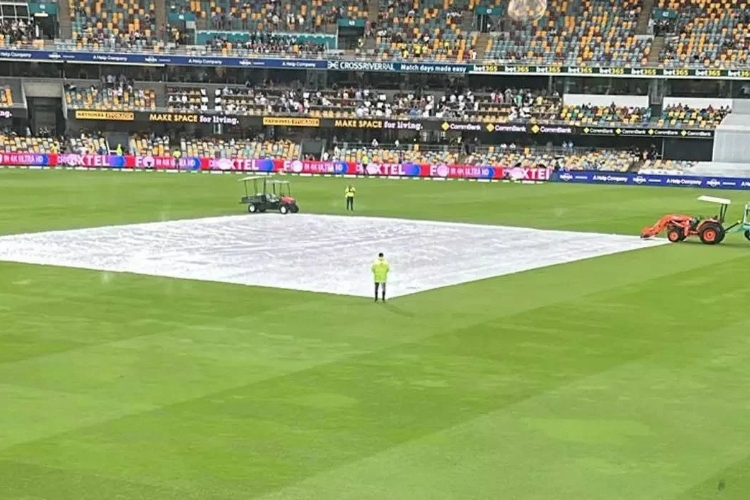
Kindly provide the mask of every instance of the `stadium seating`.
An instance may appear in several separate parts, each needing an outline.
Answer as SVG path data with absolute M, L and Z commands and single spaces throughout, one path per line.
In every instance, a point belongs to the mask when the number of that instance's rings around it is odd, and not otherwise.
M 641 125 L 648 122 L 652 116 L 649 108 L 636 108 L 617 106 L 613 105 L 609 106 L 572 106 L 564 105 L 561 110 L 559 115 L 559 119 L 564 122 L 582 126 L 610 125 L 614 124 L 629 125 Z
M 474 59 L 477 47 L 478 34 L 463 27 L 463 12 L 468 9 L 468 1 L 428 0 L 413 0 L 401 2 L 381 0 L 378 33 L 376 41 L 376 50 L 380 57 L 408 60 L 418 60 L 428 57 L 439 60 L 465 61 Z
M 133 88 L 127 85 L 118 85 L 112 86 L 102 85 L 79 88 L 74 87 L 66 89 L 65 96 L 67 107 L 75 109 L 108 110 L 128 109 L 133 110 L 151 110 L 156 109 L 156 99 L 154 90 Z
M 636 38 L 637 19 L 642 9 L 639 0 L 624 0 L 615 4 L 604 0 L 555 0 L 549 2 L 547 14 L 538 21 L 531 23 L 515 24 L 506 32 L 496 33 L 491 37 L 485 57 L 502 61 L 522 61 L 532 64 L 605 65 L 636 64 L 646 63 L 652 43 L 649 38 Z
M 14 105 L 13 97 L 11 87 L 7 85 L 0 85 L 0 108 L 8 108 Z
M 366 159 L 368 163 L 404 163 L 408 162 L 417 163 L 439 163 L 454 164 L 459 162 L 460 155 L 458 148 L 446 146 L 435 146 L 415 144 L 410 144 L 402 146 L 370 146 L 358 144 L 360 145 L 344 145 L 333 149 L 330 156 L 332 160 L 355 162 L 359 163 Z
M 659 159 L 655 160 L 646 160 L 639 170 L 640 173 L 659 174 L 671 174 L 685 172 L 691 169 L 696 163 L 691 161 L 671 160 L 666 160 Z
M 487 164 L 515 166 L 519 164 L 525 167 L 535 167 L 539 165 L 550 167 L 559 165 L 569 170 L 586 170 L 625 171 L 632 166 L 637 159 L 631 151 L 598 149 L 594 150 L 577 150 L 573 152 L 563 151 L 549 151 L 536 149 L 495 146 L 482 148 L 463 160 L 470 164 Z
M 0 152 L 9 153 L 15 152 L 22 153 L 34 152 L 45 153 L 60 150 L 60 146 L 57 140 L 49 137 L 28 137 L 12 135 L 0 134 Z
M 367 2 L 363 0 L 346 1 L 338 0 L 331 1 L 315 0 L 308 2 L 271 2 L 260 0 L 179 0 L 171 6 L 173 12 L 193 12 L 203 27 L 214 30 L 228 30 L 290 32 L 311 32 L 334 31 L 337 20 L 341 18 L 354 20 L 367 18 Z
M 677 18 L 667 26 L 667 31 L 673 33 L 674 38 L 669 38 L 659 57 L 666 66 L 683 66 L 687 64 L 716 67 L 729 67 L 748 62 L 748 52 L 746 42 L 746 35 L 750 20 L 750 13 L 747 0 L 718 0 L 709 2 L 705 0 L 660 0 L 657 5 L 659 9 L 673 12 Z
M 332 35 L 285 33 L 276 33 L 270 34 L 250 32 L 224 31 L 211 30 L 197 32 L 196 43 L 213 51 L 227 54 L 231 51 L 236 50 L 262 54 L 297 54 L 312 55 L 319 54 L 328 49 L 335 48 L 338 39 Z
M 434 93 L 418 94 L 406 92 L 398 93 L 346 88 L 335 90 L 309 91 L 293 91 L 286 89 L 253 89 L 229 85 L 214 95 L 215 108 L 231 114 L 256 115 L 271 113 L 294 114 L 300 113 L 325 118 L 381 117 L 386 118 L 418 118 L 423 117 L 448 118 L 497 123 L 522 120 L 554 120 L 560 108 L 560 98 L 524 90 L 513 92 L 500 92 L 476 95 L 471 93 Z
M 178 150 L 185 156 L 194 156 L 214 158 L 258 158 L 295 159 L 300 157 L 300 145 L 290 141 L 272 141 L 217 138 L 195 139 L 186 138 L 176 142 L 172 141 L 167 137 L 146 137 L 132 136 L 130 142 L 130 150 L 137 154 L 148 154 L 158 156 L 170 156 L 174 150 Z
M 26 46 L 31 45 L 37 45 L 41 44 L 41 40 L 37 40 L 33 24 L 27 21 L 16 22 L 13 18 L 0 20 L 0 47 Z
M 105 138 L 95 133 L 83 132 L 76 136 L 70 136 L 68 140 L 71 153 L 72 152 L 84 154 L 86 153 L 109 154 L 110 148 Z
M 664 109 L 657 122 L 658 127 L 680 127 L 715 129 L 721 122 L 731 111 L 729 108 L 715 108 L 711 107 L 699 109 L 680 105 L 669 107 Z
M 149 44 L 151 38 L 157 34 L 155 23 L 156 16 L 154 0 L 94 0 L 90 2 L 78 2 L 74 0 L 68 0 L 72 18 L 72 31 L 74 40 L 80 45 L 90 45 L 106 47 L 113 45 L 126 45 L 139 46 Z
M 209 99 L 207 92 L 204 88 L 186 87 L 168 87 L 166 96 L 167 100 L 167 107 L 169 111 L 205 111 L 213 108 L 213 104 L 209 103 Z

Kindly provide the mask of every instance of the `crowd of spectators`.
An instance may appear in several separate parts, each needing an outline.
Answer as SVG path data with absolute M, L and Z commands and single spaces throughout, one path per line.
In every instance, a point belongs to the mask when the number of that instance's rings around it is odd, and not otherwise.
M 246 40 L 233 40 L 228 36 L 218 35 L 207 41 L 206 48 L 213 52 L 218 52 L 237 49 L 259 54 L 294 54 L 314 56 L 324 53 L 327 49 L 326 45 L 312 40 L 291 35 L 285 36 L 263 32 L 254 32 L 249 34 Z
M 0 22 L 0 46 L 28 45 L 39 39 L 44 37 L 41 32 L 31 19 L 26 20 L 20 19 L 5 19 Z
M 699 108 L 682 105 L 665 108 L 660 114 L 653 116 L 651 107 L 617 105 L 567 104 L 559 93 L 512 88 L 481 92 L 459 89 L 440 92 L 424 90 L 418 87 L 411 91 L 388 91 L 349 86 L 336 89 L 308 90 L 299 84 L 288 87 L 268 87 L 251 85 L 229 85 L 209 91 L 202 87 L 188 85 L 167 87 L 165 102 L 157 104 L 154 90 L 135 87 L 127 78 L 109 75 L 100 84 L 80 89 L 66 83 L 66 99 L 70 107 L 82 109 L 124 109 L 147 110 L 161 108 L 185 111 L 214 111 L 232 115 L 258 116 L 263 115 L 301 115 L 325 118 L 367 118 L 456 120 L 483 123 L 531 123 L 585 126 L 632 126 L 714 128 L 732 111 L 727 107 L 708 107 Z
M 0 152 L 9 153 L 72 153 L 85 154 L 90 153 L 109 154 L 110 150 L 105 137 L 98 132 L 92 131 L 84 131 L 63 136 L 56 135 L 48 127 L 41 127 L 34 133 L 28 128 L 24 134 L 18 134 L 9 129 L 0 131 Z
M 7 85 L 0 85 L 0 108 L 7 108 L 12 107 L 14 103 L 13 95 L 11 86 Z
M 171 12 L 196 14 L 199 34 L 211 30 L 224 33 L 198 43 L 213 51 L 239 49 L 254 53 L 320 54 L 330 47 L 312 40 L 300 40 L 289 34 L 333 33 L 340 19 L 361 22 L 370 41 L 365 54 L 384 59 L 470 61 L 479 57 L 494 61 L 558 64 L 634 65 L 657 62 L 671 66 L 684 64 L 729 67 L 746 64 L 750 55 L 750 39 L 746 28 L 750 23 L 750 9 L 736 0 L 657 0 L 652 12 L 642 14 L 643 4 L 637 0 L 621 0 L 614 3 L 597 0 L 550 0 L 544 16 L 537 21 L 521 24 L 506 20 L 504 2 L 491 2 L 493 27 L 489 37 L 480 37 L 473 10 L 480 4 L 476 1 L 440 0 L 356 0 L 351 2 L 315 0 L 298 4 L 273 0 L 178 0 L 169 5 Z M 68 0 L 71 14 L 72 42 L 80 48 L 164 50 L 167 44 L 193 45 L 196 39 L 181 25 L 157 25 L 156 4 L 142 0 L 95 0 L 86 4 Z M 0 23 L 0 46 L 27 44 L 45 37 L 30 18 L 3 19 Z M 653 40 L 645 33 L 666 37 L 658 58 L 649 57 Z M 370 2 L 379 2 L 377 19 L 368 11 Z M 250 34 L 249 40 L 235 41 L 232 34 Z M 638 23 L 650 17 L 647 29 Z
M 148 110 L 157 109 L 155 92 L 150 89 L 136 88 L 135 83 L 123 75 L 103 75 L 99 84 L 91 85 L 81 88 L 69 83 L 64 84 L 64 93 L 67 106 L 73 109 L 104 110 Z

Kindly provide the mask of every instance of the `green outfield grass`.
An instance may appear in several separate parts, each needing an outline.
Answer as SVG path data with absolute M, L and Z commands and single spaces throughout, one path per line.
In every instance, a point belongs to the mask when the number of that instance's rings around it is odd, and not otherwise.
M 407 296 L 381 306 L 362 299 L 137 276 L 0 263 L 0 500 L 342 500 L 513 500 L 646 500 L 748 499 L 750 490 L 750 242 L 733 235 L 718 247 L 686 243 L 627 253 Z M 356 180 L 359 214 L 633 234 L 668 211 L 711 215 L 692 189 Z M 0 230 L 2 234 L 240 213 L 238 176 L 0 171 Z M 304 212 L 343 213 L 345 179 L 291 179 Z M 722 192 L 741 205 L 750 194 Z

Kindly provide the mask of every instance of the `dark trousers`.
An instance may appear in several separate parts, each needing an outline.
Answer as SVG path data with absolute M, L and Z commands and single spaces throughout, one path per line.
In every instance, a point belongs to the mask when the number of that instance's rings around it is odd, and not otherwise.
M 346 200 L 346 210 L 350 211 L 354 211 L 354 197 L 347 197 Z
M 381 292 L 380 298 L 384 301 L 385 301 L 386 297 L 386 283 L 377 283 L 376 281 L 375 286 L 375 300 L 377 301 L 379 297 L 379 292 Z

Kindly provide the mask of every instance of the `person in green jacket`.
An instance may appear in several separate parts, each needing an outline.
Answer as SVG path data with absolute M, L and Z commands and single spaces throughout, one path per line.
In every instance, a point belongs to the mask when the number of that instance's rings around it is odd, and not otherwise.
M 356 193 L 356 189 L 349 184 L 345 190 L 346 208 L 347 211 L 354 211 L 354 201 Z
M 385 303 L 386 299 L 386 284 L 388 275 L 390 268 L 388 261 L 385 258 L 383 253 L 379 253 L 377 260 L 373 264 L 371 269 L 373 274 L 375 287 L 375 302 L 377 302 L 379 298 L 379 292 L 381 300 Z

